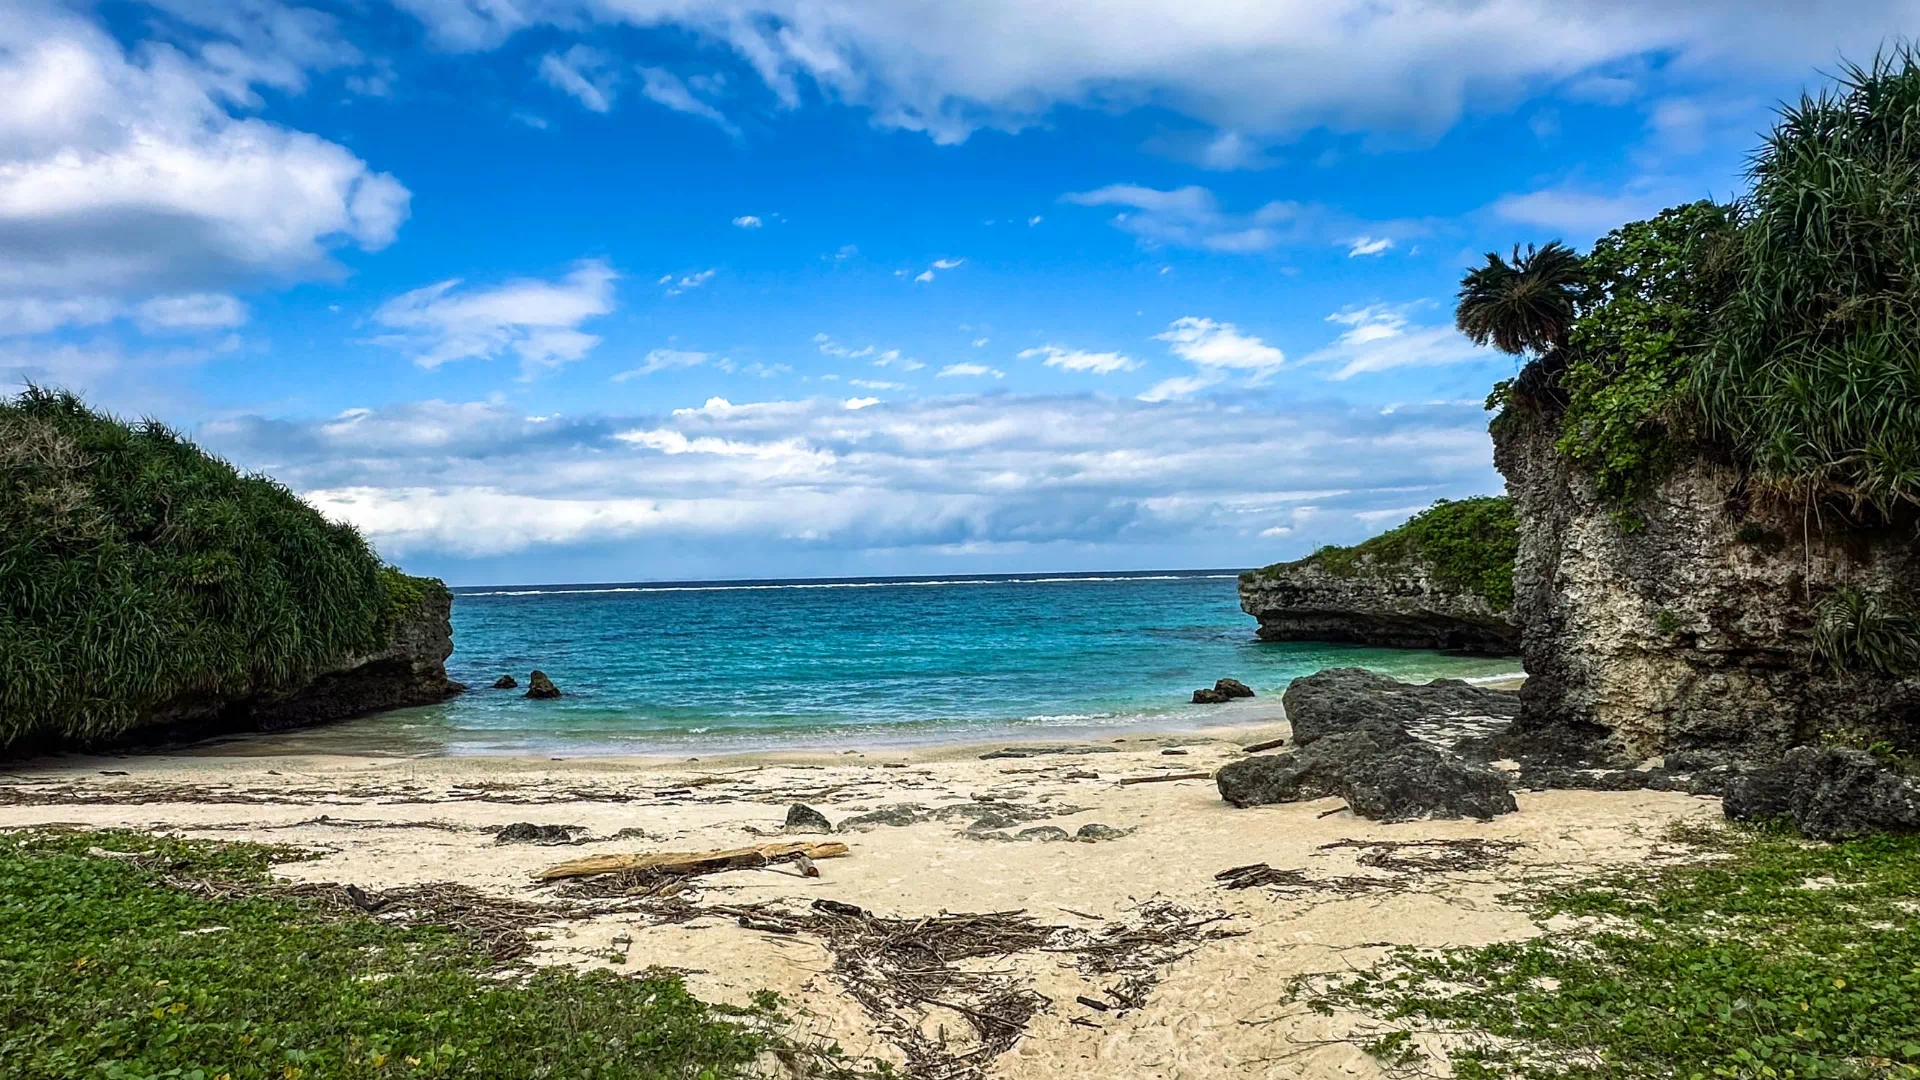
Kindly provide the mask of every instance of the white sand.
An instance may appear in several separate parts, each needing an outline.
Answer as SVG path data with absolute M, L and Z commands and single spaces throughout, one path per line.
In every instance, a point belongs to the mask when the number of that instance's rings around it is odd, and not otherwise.
M 1119 752 L 980 761 L 981 746 L 864 754 L 752 755 L 694 761 L 160 755 L 33 762 L 0 771 L 0 827 L 64 823 L 174 831 L 196 836 L 272 841 L 325 849 L 324 859 L 281 867 L 285 877 L 379 888 L 452 880 L 504 896 L 544 898 L 528 877 L 534 869 L 589 853 L 722 848 L 769 840 L 793 801 L 815 806 L 836 822 L 876 807 L 911 802 L 930 808 L 988 796 L 1027 806 L 1078 809 L 1016 827 L 1100 823 L 1134 832 L 1100 843 L 1003 842 L 968 837 L 964 819 L 846 833 L 852 855 L 821 862 L 817 880 L 780 868 L 704 876 L 686 897 L 701 905 L 832 898 L 898 917 L 1020 909 L 1045 922 L 1096 928 L 1126 919 L 1138 902 L 1161 897 L 1200 911 L 1225 911 L 1241 936 L 1209 943 L 1163 969 L 1144 1009 L 1100 1013 L 1074 1002 L 1117 981 L 1080 975 L 1069 955 L 1032 952 L 980 965 L 1017 973 L 1053 1002 L 988 1072 L 995 1077 L 1374 1077 L 1381 1070 L 1351 1044 L 1315 1042 L 1352 1033 L 1359 1019 L 1314 1017 L 1287 1001 L 1290 977 L 1368 963 L 1388 944 L 1462 945 L 1526 936 L 1535 928 L 1502 894 L 1523 876 L 1578 871 L 1654 858 L 1671 822 L 1717 814 L 1717 801 L 1664 792 L 1520 794 L 1520 812 L 1491 821 L 1379 824 L 1356 818 L 1336 800 L 1238 810 L 1222 804 L 1211 780 L 1119 786 L 1119 777 L 1214 769 L 1243 755 L 1239 746 L 1284 731 L 1285 726 L 1223 738 L 1138 736 L 1102 744 Z M 820 940 L 747 930 L 720 916 L 666 926 L 626 913 L 559 925 L 542 944 L 539 961 L 605 965 L 609 951 L 626 952 L 625 971 L 656 965 L 685 970 L 692 990 L 707 999 L 743 1002 L 759 988 L 780 992 L 811 1030 L 859 1056 L 900 1057 L 830 971 L 831 957 Z M 1411 888 L 1355 895 L 1220 889 L 1216 873 L 1253 862 L 1308 871 L 1315 878 L 1381 873 L 1355 864 L 1356 849 L 1320 850 L 1339 840 L 1419 840 L 1470 837 L 1521 841 L 1507 867 L 1412 877 Z M 654 837 L 559 847 L 495 844 L 483 828 L 517 821 L 586 826 L 596 838 L 634 827 Z M 960 1015 L 928 1005 L 922 1029 L 963 1043 L 970 1030 Z M 363 827 L 427 822 L 452 828 Z M 657 796 L 694 783 L 692 795 Z

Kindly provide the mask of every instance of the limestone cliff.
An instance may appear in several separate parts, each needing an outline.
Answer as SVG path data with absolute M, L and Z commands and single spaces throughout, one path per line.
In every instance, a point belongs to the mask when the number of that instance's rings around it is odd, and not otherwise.
M 129 734 L 134 741 L 174 740 L 250 731 L 278 731 L 351 718 L 387 710 L 436 703 L 462 692 L 466 687 L 447 678 L 445 662 L 452 652 L 451 593 L 436 579 L 415 579 L 421 587 L 419 599 L 395 617 L 384 649 L 368 655 L 344 658 L 293 689 L 256 687 L 248 693 L 220 698 L 198 697 L 174 701 L 145 713 L 139 727 Z
M 1751 497 L 1738 470 L 1700 458 L 1673 472 L 1639 508 L 1641 521 L 1624 525 L 1593 493 L 1591 482 L 1554 449 L 1558 417 L 1525 400 L 1511 404 L 1495 425 L 1495 463 L 1505 477 L 1519 520 L 1513 615 L 1522 629 L 1522 653 L 1528 676 L 1513 737 L 1573 748 L 1585 740 L 1596 750 L 1631 758 L 1688 751 L 1750 760 L 1777 757 L 1789 748 L 1837 733 L 1911 743 L 1920 723 L 1920 681 L 1869 672 L 1838 673 L 1812 656 L 1816 606 L 1838 588 L 1857 588 L 1899 596 L 1920 596 L 1920 555 L 1910 520 L 1874 530 L 1824 529 L 1814 516 Z
M 1257 634 L 1262 640 L 1347 642 L 1387 647 L 1458 650 L 1501 655 L 1517 653 L 1520 633 L 1507 608 L 1514 539 L 1510 510 L 1500 498 L 1439 504 L 1398 528 L 1353 548 L 1326 548 L 1306 558 L 1244 573 L 1238 582 L 1241 608 L 1261 622 Z

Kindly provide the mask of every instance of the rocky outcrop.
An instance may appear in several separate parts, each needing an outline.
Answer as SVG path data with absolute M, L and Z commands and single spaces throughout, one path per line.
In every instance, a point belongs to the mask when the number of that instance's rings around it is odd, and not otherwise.
M 386 648 L 370 655 L 345 658 L 296 687 L 256 688 L 248 693 L 219 698 L 203 697 L 176 701 L 146 713 L 127 741 L 133 743 L 172 742 L 240 732 L 273 732 L 325 723 L 389 710 L 436 703 L 461 693 L 465 687 L 448 679 L 444 663 L 452 651 L 451 594 L 438 580 L 423 580 L 420 599 L 393 623 Z
M 1239 585 L 1240 608 L 1260 621 L 1257 635 L 1261 640 L 1345 642 L 1385 647 L 1436 649 L 1509 656 L 1519 650 L 1519 632 L 1509 613 L 1497 610 L 1484 597 L 1439 583 L 1430 568 L 1415 560 L 1382 561 L 1364 554 L 1339 572 L 1329 569 L 1321 554 L 1241 574 Z
M 1504 728 L 1518 708 L 1513 694 L 1480 689 L 1448 679 L 1417 687 L 1359 669 L 1332 669 L 1293 681 L 1283 698 L 1294 730 L 1295 752 L 1241 759 L 1220 769 L 1215 780 L 1223 800 L 1237 807 L 1338 796 L 1359 816 L 1385 821 L 1471 817 L 1483 820 L 1518 809 L 1504 774 L 1455 752 L 1455 747 L 1480 741 Z
M 1848 749 L 1803 746 L 1790 751 L 1780 762 L 1738 778 L 1726 793 L 1723 809 L 1729 819 L 1760 822 L 1789 818 L 1804 835 L 1821 840 L 1841 840 L 1874 833 L 1920 831 L 1920 784 L 1867 753 Z
M 1222 678 L 1211 688 L 1202 688 L 1194 691 L 1190 703 L 1201 704 L 1218 704 L 1241 698 L 1251 698 L 1256 696 L 1255 692 L 1242 681 L 1231 678 Z
M 1680 751 L 1745 761 L 1768 761 L 1826 734 L 1863 734 L 1911 745 L 1920 726 L 1920 681 L 1867 672 L 1839 673 L 1813 660 L 1814 609 L 1840 586 L 1911 598 L 1920 597 L 1920 550 L 1911 520 L 1875 530 L 1825 529 L 1813 515 L 1776 506 L 1751 494 L 1737 469 L 1698 459 L 1675 471 L 1638 509 L 1642 520 L 1625 527 L 1594 494 L 1589 480 L 1553 449 L 1559 425 L 1551 410 L 1522 401 L 1510 406 L 1495 425 L 1495 463 L 1506 478 L 1520 523 L 1514 607 L 1528 679 L 1522 692 L 1522 714 L 1506 738 L 1517 752 L 1632 761 Z

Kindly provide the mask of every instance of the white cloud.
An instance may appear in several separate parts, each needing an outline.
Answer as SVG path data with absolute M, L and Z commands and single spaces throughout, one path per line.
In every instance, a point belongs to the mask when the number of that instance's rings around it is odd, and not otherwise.
M 1044 359 L 1044 365 L 1070 371 L 1103 375 L 1139 369 L 1142 363 L 1117 352 L 1090 352 L 1049 344 L 1041 347 L 1026 349 L 1017 354 L 1018 359 Z
M 296 280 L 337 274 L 331 251 L 348 245 L 376 251 L 390 243 L 409 212 L 409 192 L 393 176 L 375 170 L 341 145 L 242 113 L 261 106 L 257 85 L 298 94 L 310 69 L 352 63 L 358 56 L 321 13 L 263 3 L 246 15 L 172 4 L 172 15 L 196 25 L 199 44 L 189 50 L 152 40 L 126 49 L 94 19 L 61 6 L 29 2 L 8 3 L 0 22 L 0 199 L 0 296 L 8 303 L 136 304 L 146 297 L 222 289 L 243 282 Z M 71 309 L 63 324 L 86 323 L 92 317 Z
M 986 365 L 969 362 L 946 365 L 936 374 L 936 378 L 990 376 L 996 379 L 1004 378 L 1005 373 Z
M 663 370 L 695 367 L 707 363 L 711 358 L 710 353 L 672 349 L 653 349 L 647 354 L 640 366 L 618 373 L 610 378 L 613 382 L 624 382 Z
M 149 333 L 196 332 L 234 328 L 244 324 L 248 317 L 247 307 L 234 296 L 218 293 L 199 293 L 153 298 L 138 305 L 136 318 L 142 329 Z
M 741 215 L 732 219 L 732 224 L 737 227 L 745 229 L 760 229 L 764 223 L 760 217 L 753 215 Z
M 713 278 L 718 271 L 713 268 L 681 275 L 677 280 L 673 274 L 665 274 L 655 283 L 669 286 L 665 291 L 668 296 L 679 295 L 686 291 L 701 287 Z
M 971 345 L 975 348 L 980 348 L 986 346 L 989 342 L 989 338 L 985 337 L 980 337 L 972 340 Z
M 1348 258 L 1382 255 L 1396 245 L 1392 238 L 1376 238 L 1368 236 L 1360 236 L 1349 242 Z
M 1224 323 L 1205 318 L 1189 316 L 1174 321 L 1167 330 L 1154 337 L 1167 343 L 1170 351 L 1200 368 L 1215 371 L 1248 371 L 1257 382 L 1269 377 L 1286 362 L 1283 351 L 1267 344 L 1261 338 L 1243 333 L 1232 323 Z
M 1412 325 L 1410 315 L 1424 305 L 1374 305 L 1350 308 L 1327 317 L 1328 322 L 1346 327 L 1334 343 L 1305 357 L 1302 363 L 1336 365 L 1328 377 L 1340 381 L 1355 375 L 1413 366 L 1439 366 L 1492 359 L 1494 354 L 1473 344 L 1450 325 Z
M 1576 240 L 1598 236 L 1630 221 L 1650 217 L 1664 207 L 1683 201 L 1690 197 L 1675 189 L 1637 184 L 1627 190 L 1609 195 L 1561 187 L 1501 197 L 1492 206 L 1493 213 L 1502 220 L 1550 230 Z
M 737 0 L 723 5 L 668 0 L 396 0 L 424 21 L 440 45 L 487 48 L 535 23 L 573 25 L 583 18 L 648 27 L 669 25 L 730 49 L 748 64 L 782 106 L 799 107 L 809 89 L 827 100 L 865 107 L 877 125 L 926 132 L 938 142 L 958 142 L 983 127 L 1014 129 L 1040 122 L 1061 104 L 1120 110 L 1149 104 L 1186 115 L 1223 132 L 1272 137 L 1326 125 L 1334 130 L 1436 135 L 1473 106 L 1500 108 L 1538 87 L 1618 76 L 1622 69 L 1656 57 L 1662 78 L 1697 79 L 1703 70 L 1737 74 L 1805 70 L 1840 55 L 1867 55 L 1884 39 L 1911 30 L 1913 11 L 1907 0 L 1837 0 L 1827 3 L 1637 0 L 1573 5 L 1547 0 L 1464 3 L 1459 0 L 1280 0 L 1254 5 L 1234 0 L 1129 4 L 987 0 L 961 7 L 903 5 L 894 0 Z
M 1366 532 L 1355 515 L 1494 488 L 1484 416 L 1477 404 L 1415 407 L 1394 412 L 1294 402 L 1279 410 L 1174 401 L 1149 403 L 1090 396 L 949 396 L 849 410 L 845 397 L 737 403 L 719 398 L 666 415 L 529 417 L 513 404 L 421 402 L 314 421 L 220 420 L 203 427 L 202 441 L 246 467 L 266 466 L 330 515 L 365 528 L 383 552 L 394 558 L 496 556 L 555 546 L 620 543 L 643 565 L 659 553 L 690 545 L 720 558 L 756 551 L 755 573 L 788 566 L 801 548 L 848 551 L 968 545 L 1077 544 L 1085 551 L 1146 543 L 1281 555 L 1257 542 L 1261 531 L 1285 527 L 1300 553 L 1323 540 L 1353 540 Z
M 850 385 L 864 389 L 875 390 L 895 391 L 908 389 L 906 384 L 881 380 L 856 379 L 848 379 Z
M 1042 215 L 1034 215 L 1029 218 L 1027 222 L 1028 226 L 1036 226 L 1044 220 Z
M 876 397 L 847 398 L 843 403 L 843 407 L 850 411 L 856 411 L 880 404 L 880 399 Z
M 697 97 L 689 86 L 673 73 L 657 66 L 638 69 L 643 79 L 642 94 L 651 100 L 669 109 L 709 121 L 736 139 L 742 136 L 740 129 L 715 107 Z
M 1284 246 L 1329 242 L 1354 233 L 1361 222 L 1321 205 L 1274 200 L 1245 213 L 1226 212 L 1210 189 L 1193 185 L 1165 191 L 1133 184 L 1115 184 L 1094 190 L 1063 195 L 1061 200 L 1074 205 L 1123 208 L 1110 221 L 1116 227 L 1136 236 L 1144 247 L 1178 246 L 1225 253 L 1258 253 Z M 1374 227 L 1417 233 L 1425 227 L 1415 222 L 1374 223 Z
M 935 276 L 933 271 L 929 269 L 915 276 L 913 279 L 916 283 L 925 283 L 933 281 Z
M 604 260 L 584 260 L 560 280 L 519 279 L 489 288 L 463 288 L 461 279 L 451 279 L 397 296 L 375 311 L 374 322 L 395 332 L 372 340 L 411 353 L 416 363 L 429 369 L 454 360 L 495 358 L 510 350 L 521 358 L 523 374 L 579 359 L 601 340 L 578 329 L 585 322 L 614 310 L 614 284 L 619 277 Z
M 953 259 L 943 259 L 936 259 L 932 264 L 933 269 L 946 270 L 953 269 L 960 266 L 965 262 L 965 258 Z
M 822 354 L 839 358 L 868 360 L 875 367 L 891 367 L 896 365 L 906 372 L 924 369 L 925 364 L 913 358 L 904 356 L 898 349 L 883 349 L 871 344 L 855 349 L 844 345 L 823 332 L 815 335 L 812 339 Z
M 1176 376 L 1161 381 L 1139 395 L 1137 399 L 1144 402 L 1155 403 L 1181 399 L 1218 384 L 1220 379 L 1215 375 Z
M 539 74 L 548 84 L 574 97 L 588 110 L 603 114 L 610 111 L 620 79 L 618 59 L 603 51 L 586 45 L 574 45 L 563 53 L 549 53 L 542 57 L 539 66 Z

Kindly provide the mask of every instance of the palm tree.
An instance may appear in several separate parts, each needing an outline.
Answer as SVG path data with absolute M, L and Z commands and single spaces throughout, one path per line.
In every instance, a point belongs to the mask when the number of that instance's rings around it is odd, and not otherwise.
M 1456 327 L 1475 343 L 1516 355 L 1529 353 L 1543 357 L 1565 348 L 1574 319 L 1574 296 L 1582 278 L 1582 259 L 1570 248 L 1557 240 L 1537 249 L 1529 244 L 1524 254 L 1516 244 L 1510 261 L 1493 252 L 1486 253 L 1486 265 L 1470 270 L 1462 279 L 1456 314 Z

